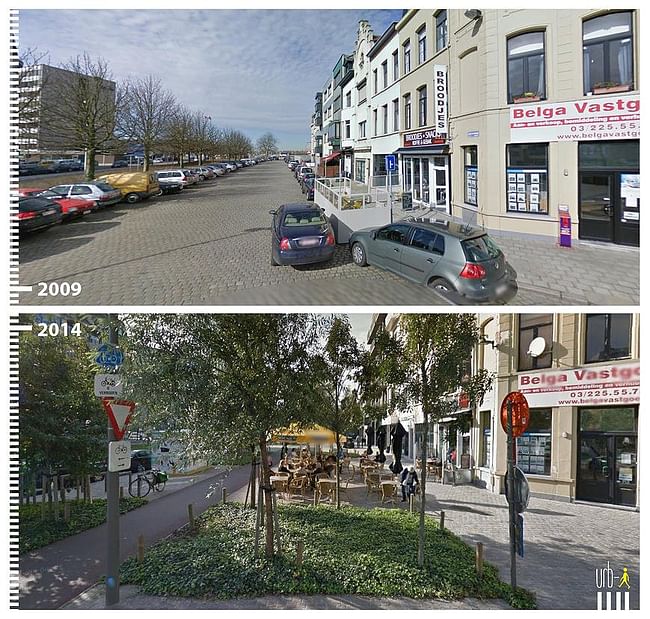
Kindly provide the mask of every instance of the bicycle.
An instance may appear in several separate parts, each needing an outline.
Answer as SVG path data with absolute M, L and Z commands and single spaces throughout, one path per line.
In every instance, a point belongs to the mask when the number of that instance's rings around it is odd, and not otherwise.
M 167 474 L 157 469 L 152 469 L 149 471 L 140 473 L 130 482 L 128 491 L 131 497 L 135 497 L 144 498 L 153 490 L 161 493 L 165 487 L 167 479 Z

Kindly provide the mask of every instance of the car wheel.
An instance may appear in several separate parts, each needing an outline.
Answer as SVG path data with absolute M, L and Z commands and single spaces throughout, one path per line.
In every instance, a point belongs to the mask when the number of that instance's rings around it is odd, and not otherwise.
M 355 242 L 352 246 L 351 250 L 353 262 L 358 266 L 362 267 L 367 265 L 366 253 L 364 248 L 361 243 Z
M 125 199 L 127 203 L 132 204 L 136 203 L 140 200 L 140 196 L 136 193 L 130 193 L 126 195 Z
M 443 278 L 435 278 L 429 283 L 429 287 L 437 291 L 442 293 L 455 292 L 455 288 L 446 280 Z

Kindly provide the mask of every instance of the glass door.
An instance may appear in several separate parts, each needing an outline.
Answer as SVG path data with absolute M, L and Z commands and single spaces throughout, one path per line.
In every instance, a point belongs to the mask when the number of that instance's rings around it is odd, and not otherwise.
M 614 437 L 615 443 L 616 465 L 614 481 L 615 485 L 615 503 L 628 506 L 636 506 L 637 468 L 637 438 L 634 434 L 627 436 L 618 436 Z
M 433 206 L 450 214 L 449 201 L 449 180 L 448 157 L 433 157 L 433 189 L 435 192 L 431 197 Z
M 613 502 L 612 469 L 614 460 L 612 450 L 613 446 L 608 436 L 603 434 L 586 435 L 581 434 L 578 467 L 578 478 L 576 490 L 576 498 L 580 500 L 609 503 Z
M 612 194 L 613 180 L 612 173 L 586 173 L 582 172 L 580 176 L 579 203 L 579 238 L 610 242 L 614 241 L 614 229 L 615 207 Z

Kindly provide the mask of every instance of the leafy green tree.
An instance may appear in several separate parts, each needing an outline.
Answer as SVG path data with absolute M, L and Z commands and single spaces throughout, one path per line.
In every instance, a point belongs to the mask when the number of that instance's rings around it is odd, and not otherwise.
M 475 314 L 402 314 L 399 319 L 399 326 L 394 334 L 384 333 L 378 341 L 377 357 L 383 366 L 375 374 L 374 388 L 383 379 L 391 394 L 389 406 L 396 410 L 406 410 L 421 407 L 424 421 L 423 425 L 424 439 L 421 446 L 420 503 L 418 547 L 418 562 L 420 566 L 424 565 L 424 538 L 426 483 L 427 439 L 430 424 L 454 413 L 459 409 L 458 396 L 460 391 L 466 393 L 471 405 L 479 404 L 492 382 L 492 376 L 485 369 L 468 374 L 468 361 L 480 339 Z
M 20 458 L 27 471 L 45 470 L 51 473 L 64 469 L 75 475 L 82 475 L 92 472 L 97 464 L 105 455 L 106 417 L 99 398 L 94 395 L 93 382 L 95 370 L 88 358 L 88 346 L 85 338 L 72 336 L 41 337 L 31 332 L 21 332 L 19 342 L 19 364 L 20 380 L 19 421 L 20 425 L 19 440 Z
M 317 412 L 319 423 L 334 431 L 336 439 L 337 464 L 336 469 L 336 506 L 340 509 L 340 468 L 338 464 L 338 454 L 340 450 L 340 438 L 342 434 L 357 427 L 362 422 L 363 413 L 354 394 L 350 390 L 350 386 L 360 369 L 361 357 L 357 341 L 351 333 L 351 327 L 346 317 L 336 316 L 332 322 L 323 351 L 316 364 L 323 401 Z M 347 396 L 344 407 L 343 398 Z
M 315 416 L 311 362 L 324 325 L 324 317 L 301 314 L 180 314 L 157 315 L 135 315 L 128 319 L 129 348 L 123 372 L 129 389 L 139 404 L 144 404 L 149 416 L 149 423 L 164 423 L 170 432 L 175 431 L 191 450 L 222 461 L 233 460 L 249 452 L 251 444 L 259 446 L 262 464 L 262 485 L 265 495 L 265 555 L 272 557 L 274 537 L 268 442 L 274 431 L 289 424 L 313 420 Z

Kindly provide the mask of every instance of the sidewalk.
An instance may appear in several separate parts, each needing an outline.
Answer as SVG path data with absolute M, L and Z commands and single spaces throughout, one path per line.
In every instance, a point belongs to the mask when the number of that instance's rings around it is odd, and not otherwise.
M 560 247 L 554 237 L 542 238 L 528 237 L 492 230 L 488 233 L 493 237 L 518 275 L 519 292 L 510 305 L 638 305 L 640 301 L 640 253 L 638 248 L 602 243 L 574 240 L 571 248 Z M 436 217 L 448 219 L 446 216 L 427 209 L 423 210 L 404 211 L 399 207 L 393 207 L 393 216 L 395 221 L 411 217 Z

